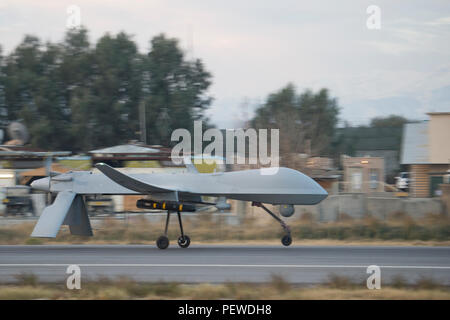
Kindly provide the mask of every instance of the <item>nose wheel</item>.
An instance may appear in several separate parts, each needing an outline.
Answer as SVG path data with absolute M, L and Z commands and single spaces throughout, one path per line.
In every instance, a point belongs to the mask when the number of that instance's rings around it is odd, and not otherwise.
M 189 247 L 190 243 L 190 239 L 189 236 L 185 235 L 184 236 L 180 236 L 178 239 L 178 244 L 181 248 L 185 248 Z
M 170 215 L 171 211 L 168 211 L 167 214 L 165 228 L 164 235 L 161 236 L 157 239 L 156 244 L 159 249 L 164 249 L 168 248 L 169 244 L 169 240 L 167 235 L 168 233 L 168 228 L 170 217 Z M 178 239 L 178 245 L 182 248 L 188 248 L 191 242 L 190 238 L 189 236 L 184 234 L 182 222 L 181 215 L 179 211 L 177 211 L 177 213 L 180 229 L 181 235 Z
M 290 234 L 283 236 L 281 240 L 282 244 L 285 246 L 289 246 L 292 242 L 292 238 Z
M 281 242 L 284 246 L 288 246 L 291 245 L 292 241 L 291 232 L 289 226 L 282 220 L 277 216 L 261 203 L 259 202 L 252 202 L 252 206 L 260 207 L 266 211 L 269 214 L 276 220 L 279 222 L 286 234 L 282 237 Z

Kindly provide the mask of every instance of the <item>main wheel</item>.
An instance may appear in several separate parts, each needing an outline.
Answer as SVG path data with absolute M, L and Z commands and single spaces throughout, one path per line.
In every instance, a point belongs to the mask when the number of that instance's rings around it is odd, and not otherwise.
M 167 236 L 161 236 L 157 239 L 156 244 L 159 249 L 166 249 L 169 245 L 169 240 Z
M 288 246 L 292 243 L 292 239 L 290 235 L 286 235 L 282 237 L 281 241 L 284 246 Z
M 190 243 L 190 237 L 186 235 L 183 236 L 185 237 L 181 236 L 178 239 L 178 244 L 181 248 L 185 248 L 189 247 Z

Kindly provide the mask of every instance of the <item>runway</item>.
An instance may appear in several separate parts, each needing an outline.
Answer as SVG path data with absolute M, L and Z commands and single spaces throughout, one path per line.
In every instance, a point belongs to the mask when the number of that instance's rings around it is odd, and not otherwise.
M 187 249 L 182 249 L 173 245 L 166 250 L 159 250 L 155 246 L 139 245 L 50 245 L 28 246 L 0 246 L 0 283 L 7 283 L 16 281 L 15 275 L 25 272 L 34 274 L 43 282 L 64 282 L 68 276 L 66 270 L 68 265 L 75 264 L 80 266 L 82 280 L 94 279 L 103 276 L 113 279 L 122 275 L 131 277 L 139 281 L 173 281 L 186 283 L 258 282 L 270 281 L 272 275 L 281 275 L 289 282 L 299 284 L 317 284 L 326 281 L 331 274 L 343 275 L 364 284 L 368 276 L 367 267 L 371 265 L 380 266 L 382 283 L 389 283 L 393 276 L 401 275 L 406 281 L 413 282 L 422 277 L 430 277 L 446 285 L 450 285 L 450 247 L 393 247 L 363 246 L 293 246 L 289 247 L 275 246 L 193 245 Z

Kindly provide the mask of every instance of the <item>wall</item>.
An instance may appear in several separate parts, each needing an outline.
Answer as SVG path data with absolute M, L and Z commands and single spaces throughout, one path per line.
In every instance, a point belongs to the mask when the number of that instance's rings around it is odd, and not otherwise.
M 439 198 L 397 198 L 389 195 L 382 197 L 373 197 L 360 193 L 349 194 L 331 195 L 319 204 L 314 206 L 296 206 L 296 211 L 293 217 L 299 218 L 303 214 L 307 212 L 312 214 L 317 221 L 336 221 L 343 214 L 356 219 L 364 217 L 369 214 L 379 219 L 386 219 L 392 214 L 399 212 L 403 212 L 414 218 L 420 218 L 430 214 L 437 214 L 444 213 L 444 206 Z
M 448 164 L 450 161 L 450 148 L 447 147 L 449 142 L 450 134 L 450 113 L 429 113 L 430 118 L 429 133 L 429 162 L 439 164 Z
M 368 156 L 373 157 L 380 157 L 384 159 L 385 173 L 387 175 L 391 175 L 396 174 L 399 170 L 400 169 L 399 164 L 399 152 L 396 150 L 369 150 L 365 151 L 363 150 L 359 150 L 355 152 L 355 156 L 358 157 L 364 157 Z
M 348 192 L 362 192 L 366 193 L 371 192 L 379 192 L 384 191 L 384 183 L 385 179 L 384 168 L 384 158 L 366 157 L 348 157 L 344 156 L 342 159 L 344 171 L 345 190 Z M 378 176 L 377 181 L 380 182 L 376 184 L 375 188 L 371 188 L 371 171 L 374 170 L 377 172 Z M 361 175 L 361 184 L 359 189 L 356 188 L 353 179 L 354 175 L 358 174 L 358 171 Z
M 410 165 L 410 193 L 412 197 L 424 198 L 429 196 L 429 176 L 428 178 L 429 165 L 423 164 L 424 165 L 419 164 L 415 165 Z
M 4 187 L 11 187 L 16 185 L 16 174 L 14 170 L 6 169 L 0 169 L 0 213 L 4 213 L 6 206 L 2 204 L 4 203 L 2 201 L 6 196 Z
M 443 203 L 444 211 L 447 215 L 450 214 L 450 184 L 441 184 L 440 187 L 442 191 L 442 196 L 441 198 Z
M 415 165 L 410 165 L 410 178 L 412 179 L 410 183 L 410 196 L 417 198 L 424 198 L 430 196 L 430 176 L 443 176 L 446 172 L 450 165 L 444 164 L 417 164 Z

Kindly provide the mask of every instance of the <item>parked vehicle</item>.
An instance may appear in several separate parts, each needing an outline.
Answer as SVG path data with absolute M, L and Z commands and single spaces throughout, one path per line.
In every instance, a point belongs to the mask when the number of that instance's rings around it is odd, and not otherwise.
M 409 173 L 407 172 L 401 172 L 400 175 L 395 178 L 396 180 L 396 188 L 402 191 L 403 191 L 407 192 L 409 187 Z
M 88 210 L 91 215 L 106 214 L 114 214 L 114 204 L 111 198 L 109 197 L 104 196 L 100 197 L 91 196 L 87 196 L 86 199 L 86 205 Z
M 4 216 L 13 215 L 24 215 L 28 213 L 35 215 L 31 197 L 31 189 L 27 186 L 16 186 L 12 187 L 4 187 L 5 197 L 2 202 L 6 207 L 4 212 Z

